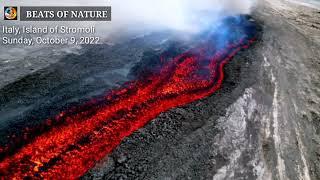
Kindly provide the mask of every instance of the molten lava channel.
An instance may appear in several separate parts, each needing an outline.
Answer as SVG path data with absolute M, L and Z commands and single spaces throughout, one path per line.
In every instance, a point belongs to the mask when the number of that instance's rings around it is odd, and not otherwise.
M 73 179 L 78 178 L 85 173 L 120 144 L 123 139 L 142 127 L 161 113 L 175 107 L 184 105 L 208 96 L 218 90 L 221 86 L 224 77 L 223 70 L 224 65 L 240 50 L 249 46 L 254 41 L 243 38 L 239 41 L 229 45 L 225 48 L 219 51 L 215 50 L 211 47 L 206 47 L 196 48 L 169 60 L 164 64 L 159 72 L 148 76 L 148 77 L 130 82 L 125 86 L 119 89 L 113 91 L 104 97 L 105 103 L 91 103 L 87 105 L 86 109 L 76 113 L 62 113 L 47 122 L 64 120 L 62 124 L 56 125 L 52 125 L 49 130 L 37 136 L 31 140 L 12 154 L 7 154 L 0 163 L 0 171 L 1 179 L 11 178 L 22 179 L 26 177 L 44 179 Z

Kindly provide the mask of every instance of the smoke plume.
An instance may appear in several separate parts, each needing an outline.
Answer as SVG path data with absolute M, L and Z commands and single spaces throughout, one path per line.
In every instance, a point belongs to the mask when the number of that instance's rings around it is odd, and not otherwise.
M 226 16 L 244 14 L 249 14 L 254 4 L 254 0 L 226 0 L 222 1 L 218 0 L 161 0 L 119 0 L 115 1 L 109 1 L 113 9 L 113 26 L 122 25 L 132 27 L 149 28 L 153 29 L 164 28 L 172 29 L 182 31 L 196 32 L 205 28 L 212 23 Z

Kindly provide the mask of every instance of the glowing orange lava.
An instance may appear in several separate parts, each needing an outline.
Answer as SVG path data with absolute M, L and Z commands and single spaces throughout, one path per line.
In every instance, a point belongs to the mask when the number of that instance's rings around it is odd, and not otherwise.
M 170 60 L 164 65 L 158 73 L 152 74 L 148 77 L 128 83 L 125 87 L 115 90 L 104 98 L 106 103 L 100 103 L 96 104 L 93 102 L 86 105 L 87 110 L 76 113 L 70 114 L 61 113 L 54 119 L 47 121 L 52 127 L 47 131 L 38 136 L 11 155 L 7 155 L 0 163 L 0 175 L 9 179 L 14 178 L 21 179 L 27 177 L 43 179 L 73 179 L 78 178 L 95 165 L 97 161 L 101 160 L 120 144 L 123 139 L 142 127 L 161 113 L 175 107 L 184 105 L 208 96 L 215 92 L 221 85 L 224 77 L 223 70 L 224 65 L 240 50 L 249 46 L 253 41 L 245 41 L 243 40 L 217 52 L 209 47 L 201 48 L 201 50 L 194 49 Z M 57 121 L 64 118 L 64 122 L 58 125 L 51 125 L 51 121 Z M 96 109 L 93 111 L 89 109 Z

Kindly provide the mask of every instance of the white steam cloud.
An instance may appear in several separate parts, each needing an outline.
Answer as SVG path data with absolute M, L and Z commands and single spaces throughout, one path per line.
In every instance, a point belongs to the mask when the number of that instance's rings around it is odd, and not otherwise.
M 112 5 L 113 23 L 115 26 L 120 24 L 132 26 L 152 28 L 166 28 L 184 31 L 191 31 L 191 32 L 200 30 L 210 23 L 224 16 L 243 14 L 249 14 L 254 4 L 254 0 L 223 0 L 225 1 L 217 0 L 173 0 L 113 0 L 108 2 Z

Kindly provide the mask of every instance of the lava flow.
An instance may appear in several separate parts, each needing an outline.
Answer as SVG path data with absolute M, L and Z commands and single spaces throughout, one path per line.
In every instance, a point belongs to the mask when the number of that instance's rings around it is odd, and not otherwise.
M 200 48 L 196 48 L 178 56 L 166 62 L 158 73 L 151 74 L 147 77 L 142 78 L 128 83 L 125 87 L 115 90 L 104 98 L 105 103 L 93 103 L 86 106 L 87 110 L 76 113 L 62 114 L 54 120 L 63 119 L 63 123 L 56 125 L 52 125 L 49 130 L 35 137 L 12 154 L 7 154 L 0 163 L 0 173 L 1 177 L 11 179 L 13 178 L 20 179 L 27 177 L 43 179 L 73 179 L 78 178 L 95 165 L 95 163 L 103 158 L 119 145 L 123 139 L 142 127 L 161 113 L 178 106 L 181 106 L 210 95 L 220 88 L 224 77 L 223 70 L 224 65 L 240 50 L 249 46 L 254 41 L 242 38 L 236 42 L 229 45 L 225 49 L 216 50 L 208 44 Z

